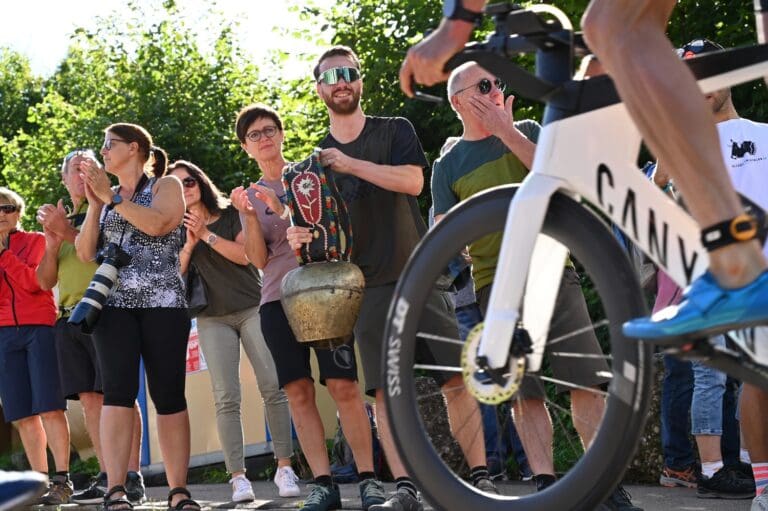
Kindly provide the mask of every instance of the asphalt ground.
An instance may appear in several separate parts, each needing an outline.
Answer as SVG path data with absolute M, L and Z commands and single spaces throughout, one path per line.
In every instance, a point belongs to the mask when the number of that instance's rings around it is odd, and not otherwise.
M 647 511 L 685 510 L 690 511 L 749 511 L 752 500 L 735 500 L 701 499 L 697 498 L 695 489 L 673 488 L 665 488 L 658 486 L 638 486 L 633 485 L 624 487 L 632 496 L 633 504 Z M 206 484 L 189 486 L 192 496 L 206 509 L 300 510 L 308 491 L 307 485 L 299 484 L 303 495 L 297 498 L 280 498 L 276 486 L 270 481 L 254 481 L 253 486 L 256 500 L 246 504 L 235 504 L 231 502 L 231 487 L 227 484 Z M 168 487 L 148 487 L 147 492 L 149 500 L 133 509 L 139 510 L 152 510 L 167 509 L 166 496 L 168 491 Z M 360 510 L 361 506 L 357 483 L 340 485 L 342 496 L 342 508 L 346 510 Z M 519 494 L 533 489 L 530 483 L 514 482 L 504 482 L 498 484 L 502 493 Z M 56 509 L 71 511 L 94 511 L 101 508 L 97 505 L 80 506 L 73 503 L 61 506 L 37 506 L 31 509 L 45 511 Z M 394 492 L 394 483 L 385 483 L 385 490 Z M 434 509 L 425 502 L 425 511 Z M 475 511 L 473 510 L 450 510 L 454 511 Z

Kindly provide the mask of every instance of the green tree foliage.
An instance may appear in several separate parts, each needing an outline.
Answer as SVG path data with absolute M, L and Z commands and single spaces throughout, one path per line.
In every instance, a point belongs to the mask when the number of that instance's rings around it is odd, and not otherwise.
M 347 44 L 356 50 L 362 60 L 365 77 L 363 108 L 370 115 L 401 115 L 412 121 L 431 160 L 435 159 L 446 137 L 459 135 L 462 127 L 447 102 L 437 105 L 407 99 L 399 89 L 397 73 L 407 49 L 428 30 L 439 25 L 442 0 L 344 0 L 324 10 L 311 1 L 291 0 L 296 22 L 279 30 L 312 46 L 303 56 L 276 49 L 270 61 L 255 64 L 248 61 L 234 37 L 235 24 L 212 11 L 204 27 L 185 21 L 172 0 L 152 12 L 133 0 L 122 13 L 99 21 L 97 30 L 80 29 L 74 34 L 68 53 L 54 75 L 45 81 L 32 76 L 26 58 L 7 50 L 0 50 L 0 164 L 2 180 L 20 192 L 30 204 L 26 227 L 33 227 L 32 214 L 41 203 L 50 202 L 65 194 L 57 176 L 62 155 L 74 147 L 100 147 L 104 128 L 114 122 L 126 121 L 142 124 L 154 135 L 156 143 L 168 150 L 171 158 L 186 158 L 200 164 L 225 191 L 254 177 L 257 169 L 240 149 L 232 128 L 235 114 L 243 105 L 260 100 L 276 108 L 285 119 L 287 159 L 303 160 L 327 132 L 328 121 L 324 106 L 317 96 L 310 72 L 318 55 L 331 44 Z M 702 35 L 729 46 L 751 43 L 755 39 L 750 2 L 730 2 L 722 0 L 680 0 L 669 26 L 670 37 L 677 45 Z M 759 81 L 734 89 L 734 101 L 741 115 L 760 121 L 766 120 L 765 86 Z M 589 0 L 565 0 L 554 2 L 577 24 Z M 541 106 L 518 98 L 515 104 L 515 118 L 541 119 Z M 307 72 L 298 78 L 284 75 L 287 59 L 302 59 Z M 203 50 L 198 42 L 198 34 L 215 26 L 213 47 Z M 426 91 L 445 97 L 444 84 Z M 425 210 L 430 201 L 427 186 L 421 198 Z M 481 36 L 490 28 L 487 23 L 476 35 Z
M 0 142 L 11 139 L 21 130 L 29 130 L 31 126 L 27 119 L 28 109 L 40 101 L 42 94 L 42 80 L 33 76 L 30 67 L 28 59 L 22 55 L 7 48 L 0 48 Z M 0 168 L 2 165 L 2 156 L 0 156 Z
M 34 228 L 33 211 L 44 202 L 53 202 L 64 194 L 58 173 L 61 160 L 66 152 L 75 147 L 100 148 L 104 128 L 115 122 L 132 122 L 144 126 L 153 136 L 156 144 L 167 150 L 171 159 L 184 158 L 199 163 L 225 191 L 245 182 L 255 170 L 239 146 L 233 127 L 236 112 L 244 105 L 268 95 L 259 82 L 258 68 L 247 60 L 233 37 L 233 24 L 212 14 L 211 26 L 217 26 L 218 33 L 212 49 L 206 53 L 198 46 L 195 32 L 177 15 L 174 5 L 169 2 L 150 25 L 141 21 L 144 14 L 136 3 L 131 5 L 135 18 L 113 17 L 103 21 L 95 31 L 77 30 L 67 55 L 55 74 L 48 81 L 42 101 L 28 108 L 28 124 L 2 146 L 4 165 L 2 173 L 8 185 L 19 191 L 30 205 L 26 226 Z

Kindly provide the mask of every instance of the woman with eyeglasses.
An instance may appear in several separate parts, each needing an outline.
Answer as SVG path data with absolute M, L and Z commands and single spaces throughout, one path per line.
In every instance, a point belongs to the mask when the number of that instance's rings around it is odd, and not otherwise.
M 190 453 L 190 428 L 185 397 L 186 353 L 190 324 L 180 270 L 179 253 L 183 244 L 182 225 L 185 206 L 181 184 L 176 177 L 166 175 L 166 156 L 163 150 L 155 146 L 149 133 L 139 125 L 120 123 L 107 127 L 101 152 L 106 172 L 90 159 L 80 164 L 89 207 L 75 246 L 82 261 L 94 260 L 104 249 L 127 255 L 118 266 L 116 282 L 105 302 L 92 335 L 101 367 L 104 398 L 101 421 L 102 454 L 106 466 L 109 490 L 104 499 L 104 510 L 112 511 L 132 509 L 124 488 L 131 449 L 132 430 L 133 408 L 138 391 L 139 361 L 143 358 L 150 395 L 157 411 L 157 431 L 169 486 L 168 509 L 197 511 L 201 508 L 191 497 L 185 486 Z M 118 187 L 111 187 L 107 172 L 117 177 Z
M 338 486 L 332 482 L 323 426 L 315 399 L 315 390 L 310 363 L 310 348 L 297 340 L 291 329 L 280 302 L 280 285 L 285 274 L 299 265 L 286 237 L 286 230 L 290 224 L 281 177 L 283 168 L 287 163 L 282 154 L 284 136 L 282 120 L 276 111 L 263 105 L 251 105 L 242 109 L 237 117 L 235 129 L 242 148 L 256 161 L 262 174 L 262 178 L 247 189 L 239 187 L 232 191 L 232 201 L 243 217 L 246 253 L 251 263 L 264 272 L 260 313 L 263 334 L 276 365 L 279 383 L 286 393 L 300 443 L 314 477 L 314 484 L 305 502 L 305 509 L 336 509 L 341 506 Z M 340 421 L 353 452 L 361 480 L 360 493 L 366 509 L 373 503 L 371 490 L 379 490 L 373 469 L 371 434 L 368 418 L 357 382 L 357 369 L 353 348 L 344 345 L 335 351 L 315 349 L 321 383 L 325 385 L 338 408 Z M 348 354 L 349 363 L 337 363 L 339 353 Z M 384 502 L 383 490 L 377 503 Z M 283 476 L 279 470 L 276 479 Z
M 57 470 L 45 498 L 47 503 L 66 503 L 73 490 L 68 476 L 69 454 L 69 426 L 65 415 L 66 403 L 60 387 L 53 326 L 56 320 L 56 307 L 51 291 L 42 289 L 35 274 L 44 253 L 46 242 L 43 234 L 23 231 L 20 221 L 26 207 L 23 200 L 16 192 L 0 186 L 0 393 L 5 421 L 16 426 L 32 470 L 48 474 L 46 443 L 50 446 Z M 54 497 L 61 497 L 58 502 L 54 502 Z
M 272 439 L 278 470 L 291 476 L 276 480 L 281 497 L 298 497 L 299 491 L 291 465 L 292 448 L 290 414 L 286 396 L 279 387 L 274 362 L 262 335 L 259 314 L 261 294 L 261 279 L 257 269 L 250 264 L 245 254 L 243 234 L 238 212 L 222 194 L 208 176 L 197 165 L 180 159 L 169 166 L 169 173 L 182 181 L 187 210 L 184 220 L 187 239 L 180 256 L 182 274 L 186 273 L 191 263 L 205 284 L 208 304 L 197 316 L 198 339 L 210 373 L 216 410 L 217 428 L 224 455 L 227 471 L 231 473 L 232 502 L 243 502 L 255 500 L 251 484 L 245 474 L 243 429 L 241 415 L 240 348 L 241 342 L 255 373 Z

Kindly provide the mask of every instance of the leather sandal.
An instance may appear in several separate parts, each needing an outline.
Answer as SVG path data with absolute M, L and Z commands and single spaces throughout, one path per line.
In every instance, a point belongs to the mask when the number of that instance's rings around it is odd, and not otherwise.
M 201 507 L 195 500 L 191 499 L 191 493 L 184 487 L 177 487 L 170 490 L 168 494 L 168 511 L 200 511 Z M 181 500 L 174 506 L 172 504 L 172 497 L 179 494 L 186 496 L 186 498 Z

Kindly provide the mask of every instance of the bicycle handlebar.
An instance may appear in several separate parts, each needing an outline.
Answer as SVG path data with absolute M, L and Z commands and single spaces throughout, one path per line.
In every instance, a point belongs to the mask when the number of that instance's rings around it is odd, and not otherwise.
M 474 61 L 486 69 L 491 70 L 501 79 L 511 86 L 517 95 L 535 101 L 546 102 L 561 85 L 571 79 L 573 54 L 586 54 L 588 50 L 581 35 L 563 27 L 559 20 L 549 20 L 540 14 L 511 3 L 501 3 L 487 6 L 484 12 L 494 18 L 495 30 L 484 42 L 468 43 L 462 51 L 452 57 L 444 66 L 447 73 L 466 62 Z M 534 74 L 512 62 L 509 58 L 528 53 L 537 53 L 537 73 Z M 556 58 L 547 59 L 548 55 Z

